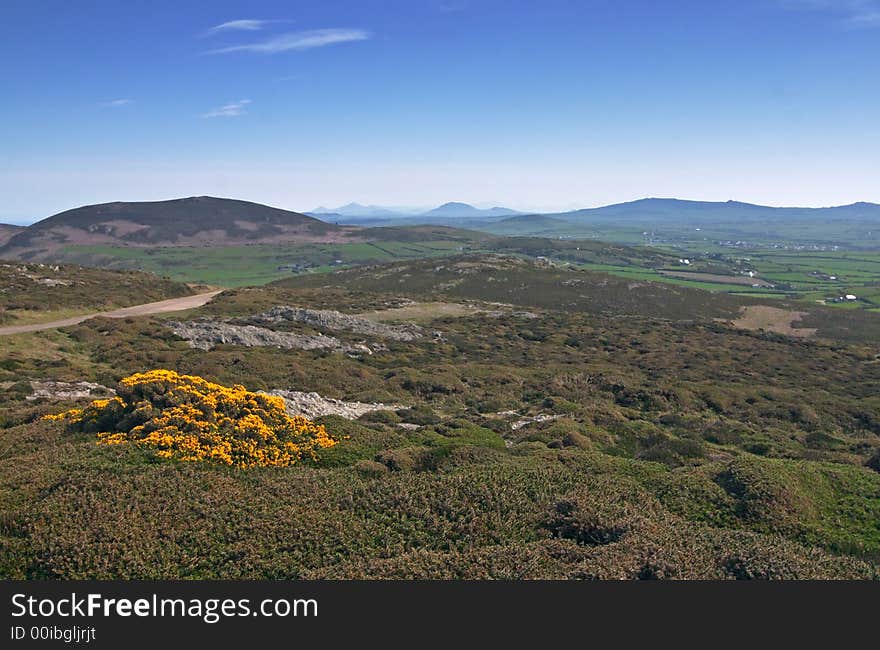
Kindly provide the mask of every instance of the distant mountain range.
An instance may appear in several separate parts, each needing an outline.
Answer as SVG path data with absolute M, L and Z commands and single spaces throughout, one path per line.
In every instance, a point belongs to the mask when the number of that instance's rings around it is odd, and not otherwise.
M 461 202 L 448 202 L 430 210 L 426 210 L 415 208 L 394 208 L 372 205 L 364 205 L 357 203 L 352 203 L 336 208 L 319 207 L 304 214 L 326 219 L 331 217 L 348 218 L 354 218 L 361 220 L 407 218 L 418 217 L 457 218 L 500 217 L 521 214 L 518 211 L 502 207 L 494 207 L 486 209 L 481 209 L 469 204 Z
M 880 218 L 880 204 L 862 202 L 841 206 L 817 208 L 787 207 L 773 207 L 735 201 L 717 202 L 684 200 L 671 198 L 648 198 L 594 208 L 588 208 L 556 213 L 525 213 L 503 207 L 480 209 L 466 203 L 449 202 L 431 210 L 421 211 L 362 205 L 354 203 L 334 209 L 319 208 L 309 213 L 323 218 L 331 216 L 351 219 L 350 223 L 389 223 L 396 220 L 425 223 L 435 220 L 439 223 L 449 223 L 458 219 L 482 219 L 494 222 L 511 217 L 517 220 L 511 223 L 527 224 L 530 217 L 540 215 L 564 221 L 581 223 L 594 222 L 601 223 L 622 220 L 642 223 L 648 227 L 672 220 L 679 222 L 690 221 L 726 222 L 731 220 L 792 219 L 864 220 Z M 545 221 L 539 225 L 552 225 Z
M 734 201 L 720 202 L 691 201 L 675 199 L 650 198 L 620 204 L 551 214 L 514 216 L 501 219 L 486 219 L 469 227 L 498 235 L 580 239 L 597 239 L 608 242 L 689 245 L 707 241 L 726 246 L 768 246 L 799 247 L 810 246 L 822 249 L 835 246 L 863 249 L 880 249 L 880 205 L 864 202 L 827 208 L 771 207 Z
M 29 226 L 15 230 L 3 242 L 0 230 L 0 258 L 15 259 L 44 259 L 54 251 L 67 245 L 178 246 L 209 246 L 260 243 L 340 241 L 354 229 L 336 226 L 302 214 L 246 201 L 203 196 L 152 202 L 118 202 L 86 206 L 59 213 Z
M 337 215 L 344 217 L 388 217 L 401 216 L 412 213 L 405 210 L 388 208 L 380 206 L 370 205 L 364 205 L 353 202 L 346 205 L 335 208 L 331 208 L 319 207 L 304 214 L 319 216 Z
M 480 209 L 465 203 L 451 202 L 418 214 L 404 214 L 389 208 L 354 203 L 320 214 L 324 220 L 308 215 L 245 201 L 204 196 L 152 202 L 118 202 L 86 206 L 62 212 L 26 227 L 0 224 L 0 259 L 43 260 L 52 258 L 52 253 L 70 245 L 151 246 L 223 246 L 260 243 L 294 243 L 360 241 L 380 234 L 369 235 L 364 226 L 392 226 L 409 227 L 418 224 L 464 228 L 500 235 L 602 239 L 608 241 L 635 242 L 642 236 L 641 231 L 661 231 L 665 241 L 681 237 L 683 232 L 704 230 L 700 237 L 770 241 L 811 241 L 826 244 L 839 242 L 864 247 L 880 240 L 880 205 L 863 202 L 828 208 L 771 207 L 733 201 L 714 202 L 651 198 L 600 207 L 550 214 L 528 214 L 502 207 Z
M 862 202 L 841 206 L 817 208 L 785 207 L 771 207 L 734 201 L 718 202 L 695 201 L 665 198 L 647 198 L 640 200 L 594 208 L 584 209 L 548 215 L 553 217 L 568 220 L 627 219 L 657 222 L 672 219 L 679 221 L 686 219 L 699 219 L 712 221 L 735 219 L 778 219 L 782 218 L 835 219 L 875 219 L 880 217 L 880 204 Z
M 480 209 L 466 203 L 456 202 L 448 202 L 438 207 L 423 213 L 419 216 L 430 217 L 454 217 L 461 218 L 484 217 L 496 217 L 517 215 L 521 213 L 514 210 L 502 207 L 494 207 L 486 209 Z

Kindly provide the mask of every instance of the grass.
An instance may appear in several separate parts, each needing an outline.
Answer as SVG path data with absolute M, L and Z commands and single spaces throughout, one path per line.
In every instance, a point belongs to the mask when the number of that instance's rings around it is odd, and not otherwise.
M 796 255 L 771 251 L 747 261 L 808 287 L 771 302 L 763 291 L 696 290 L 713 284 L 658 276 L 679 254 L 647 249 L 524 238 L 472 242 L 497 254 L 461 254 L 459 240 L 408 241 L 403 239 L 303 247 L 252 246 L 194 250 L 92 249 L 90 255 L 131 255 L 130 263 L 162 265 L 222 285 L 261 277 L 262 286 L 234 287 L 190 314 L 92 321 L 60 330 L 0 338 L 0 576 L 31 578 L 745 578 L 877 578 L 880 553 L 880 476 L 870 461 L 880 452 L 880 316 L 860 306 L 824 307 L 804 298 L 822 292 L 810 271 L 816 265 L 870 278 L 874 256 Z M 406 405 L 399 412 L 375 412 L 354 422 L 330 415 L 319 422 L 343 442 L 296 467 L 239 469 L 162 460 L 135 448 L 98 446 L 94 438 L 39 419 L 77 404 L 25 399 L 34 380 L 95 381 L 111 387 L 123 376 L 155 368 L 172 369 L 225 385 L 315 391 L 332 398 Z M 418 322 L 430 335 L 411 341 L 375 340 L 386 348 L 364 356 L 220 344 L 210 351 L 194 350 L 171 333 L 167 319 L 210 317 L 247 322 L 273 305 L 291 305 Z M 144 299 L 149 291 L 189 291 L 181 285 L 139 273 L 81 272 L 70 300 Z M 815 341 L 726 325 L 746 304 L 806 312 L 798 326 L 818 329 Z M 735 273 L 739 259 L 706 257 L 693 262 L 701 271 Z M 276 273 L 279 261 L 315 263 L 310 273 Z M 17 290 L 21 301 L 41 299 L 45 284 Z M 317 329 L 349 343 L 361 342 L 363 334 Z
M 875 251 L 821 250 L 789 250 L 776 247 L 733 248 L 718 245 L 704 232 L 698 240 L 659 242 L 659 247 L 646 247 L 642 230 L 623 227 L 606 234 L 627 245 L 603 243 L 590 239 L 555 239 L 519 236 L 496 237 L 465 230 L 435 226 L 408 226 L 366 229 L 361 235 L 372 240 L 334 244 L 282 245 L 263 244 L 208 247 L 67 246 L 59 253 L 65 260 L 113 268 L 134 268 L 166 276 L 174 280 L 232 287 L 264 284 L 302 273 L 325 273 L 343 268 L 401 260 L 430 258 L 470 252 L 493 252 L 515 254 L 531 259 L 540 257 L 633 280 L 659 282 L 680 286 L 753 297 L 760 295 L 812 302 L 826 300 L 831 307 L 869 309 L 880 307 L 880 253 Z M 746 270 L 755 270 L 760 278 L 776 286 L 762 289 L 714 280 L 711 275 L 741 278 Z M 705 279 L 664 276 L 660 270 L 706 273 Z M 860 298 L 854 303 L 834 300 L 850 292 Z M 685 266 L 679 263 L 680 257 L 688 257 L 692 264 Z
M 428 258 L 471 252 L 498 252 L 516 254 L 532 259 L 541 256 L 584 269 L 605 272 L 622 278 L 663 283 L 749 297 L 766 296 L 813 302 L 826 300 L 829 306 L 870 310 L 880 307 L 880 254 L 868 252 L 781 252 L 775 249 L 740 251 L 659 250 L 641 246 L 632 248 L 581 240 L 566 241 L 521 237 L 497 239 L 478 238 L 466 231 L 432 230 L 421 234 L 445 238 L 417 241 L 412 228 L 379 228 L 384 238 L 376 241 L 335 244 L 230 246 L 209 248 L 166 247 L 148 248 L 113 246 L 71 246 L 64 249 L 64 259 L 116 268 L 135 268 L 167 276 L 175 280 L 233 287 L 264 284 L 300 273 L 324 273 L 348 267 L 402 260 Z M 741 277 L 741 269 L 754 269 L 760 278 L 776 286 L 759 289 L 746 285 L 667 276 L 659 272 L 664 269 L 674 271 L 684 270 Z M 859 301 L 852 303 L 833 300 L 848 293 L 858 295 Z M 681 255 L 689 256 L 693 264 L 685 268 L 676 262 Z M 279 268 L 294 265 L 295 273 Z M 816 275 L 835 276 L 836 280 L 824 279 Z
M 674 284 L 711 291 L 728 293 L 748 297 L 777 297 L 814 302 L 821 299 L 835 308 L 872 310 L 880 306 L 880 254 L 843 252 L 835 253 L 783 253 L 758 250 L 724 258 L 722 262 L 732 271 L 738 266 L 744 266 L 757 271 L 759 277 L 774 284 L 774 288 L 759 289 L 715 282 L 684 279 L 664 276 L 658 270 L 599 264 L 578 264 L 580 268 L 601 271 L 622 277 Z M 855 302 L 837 302 L 833 300 L 847 294 L 857 295 L 859 300 Z M 838 278 L 833 280 L 817 278 L 816 273 Z
M 546 256 L 572 263 L 607 264 L 649 270 L 674 261 L 675 254 L 647 248 L 631 248 L 588 241 L 568 242 L 529 237 L 498 238 L 472 231 L 436 226 L 410 226 L 367 229 L 358 233 L 359 238 L 370 240 L 325 244 L 259 244 L 201 247 L 172 246 L 66 245 L 54 255 L 64 261 L 107 268 L 144 270 L 182 282 L 195 282 L 228 287 L 257 285 L 288 277 L 293 273 L 321 273 L 348 267 L 400 260 L 428 258 L 471 252 L 494 252 L 516 254 L 528 257 Z
M 116 271 L 84 267 L 70 264 L 54 265 L 0 262 L 0 325 L 28 324 L 51 321 L 94 312 L 189 295 L 194 291 L 185 284 L 139 271 Z
M 22 325 L 35 324 L 57 321 L 77 316 L 85 315 L 95 312 L 91 309 L 79 308 L 67 308 L 65 309 L 56 309 L 44 310 L 32 309 L 14 310 L 7 312 L 8 324 Z
M 34 578 L 641 578 L 876 578 L 880 546 L 880 475 L 865 465 L 880 447 L 878 339 L 824 342 L 739 330 L 712 319 L 737 311 L 741 298 L 665 284 L 639 282 L 592 271 L 531 264 L 518 257 L 471 255 L 302 275 L 271 284 L 228 291 L 191 315 L 244 321 L 273 305 L 296 305 L 354 313 L 464 302 L 495 313 L 461 313 L 427 307 L 415 313 L 426 331 L 441 333 L 410 341 L 382 341 L 388 349 L 360 357 L 325 352 L 221 345 L 209 351 L 194 350 L 170 332 L 165 316 L 93 321 L 68 328 L 0 340 L 0 576 Z M 320 453 L 320 461 L 287 468 L 239 469 L 162 460 L 129 446 L 96 445 L 94 438 L 39 419 L 73 404 L 25 399 L 31 380 L 96 381 L 112 387 L 122 376 L 164 367 L 226 385 L 316 391 L 330 398 L 405 404 L 399 412 L 376 412 L 354 422 L 330 415 L 318 421 L 343 442 Z M 873 314 L 817 308 L 823 329 L 870 329 L 855 318 L 879 318 Z M 514 429 L 511 422 L 540 415 L 553 417 Z M 364 338 L 351 332 L 326 331 L 350 343 Z
M 278 270 L 284 265 L 299 265 L 307 272 L 324 272 L 343 266 L 440 255 L 458 251 L 460 244 L 443 240 L 418 243 L 395 242 L 291 245 L 258 245 L 203 248 L 177 247 L 146 248 L 111 246 L 85 246 L 67 247 L 63 252 L 65 258 L 84 263 L 109 265 L 120 268 L 135 268 L 167 276 L 178 281 L 198 282 L 229 287 L 263 284 L 291 275 L 291 270 Z

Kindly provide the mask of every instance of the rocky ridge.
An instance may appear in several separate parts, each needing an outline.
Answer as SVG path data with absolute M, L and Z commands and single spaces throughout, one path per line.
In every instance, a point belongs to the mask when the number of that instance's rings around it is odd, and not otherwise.
M 409 323 L 398 325 L 391 325 L 373 321 L 362 317 L 345 314 L 332 310 L 316 310 L 304 308 L 285 306 L 277 306 L 254 317 L 255 321 L 272 323 L 291 322 L 303 323 L 318 328 L 332 330 L 342 330 L 374 337 L 400 341 L 411 341 L 423 337 L 422 328 L 417 325 Z
M 303 392 L 277 389 L 268 391 L 268 394 L 282 397 L 285 401 L 287 413 L 293 416 L 300 415 L 311 419 L 326 415 L 334 415 L 349 419 L 356 419 L 367 413 L 382 410 L 398 410 L 405 407 L 399 404 L 367 403 L 326 398 L 315 392 Z
M 307 350 L 326 349 L 351 354 L 371 354 L 382 347 L 378 346 L 371 347 L 365 344 L 347 344 L 334 337 L 321 334 L 313 335 L 304 335 L 288 332 L 279 332 L 266 328 L 249 325 L 238 325 L 212 320 L 194 321 L 169 323 L 176 335 L 188 341 L 191 347 L 207 351 L 221 344 L 230 344 L 248 347 L 274 347 L 284 349 L 298 349 Z
M 33 392 L 25 397 L 26 400 L 31 401 L 39 399 L 66 400 L 107 397 L 115 394 L 114 390 L 99 384 L 85 381 L 69 382 L 46 380 L 37 380 L 29 382 Z

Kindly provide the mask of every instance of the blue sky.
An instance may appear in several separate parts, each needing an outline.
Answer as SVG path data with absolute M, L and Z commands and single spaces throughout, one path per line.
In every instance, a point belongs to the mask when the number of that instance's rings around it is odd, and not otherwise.
M 535 210 L 570 209 L 652 196 L 720 200 L 733 199 L 778 205 L 828 205 L 880 198 L 880 0 L 326 0 L 310 2 L 163 2 L 4 0 L 0 10 L 0 221 L 28 222 L 77 205 L 116 200 L 148 200 L 205 194 L 242 198 L 298 210 L 355 202 L 424 207 L 451 200 Z

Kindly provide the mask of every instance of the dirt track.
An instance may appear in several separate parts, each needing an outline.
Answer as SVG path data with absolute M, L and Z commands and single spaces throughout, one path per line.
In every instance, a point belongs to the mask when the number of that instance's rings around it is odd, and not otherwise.
M 218 290 L 210 292 L 155 302 L 131 306 L 110 311 L 92 313 L 56 321 L 24 325 L 0 327 L 0 336 L 31 332 L 64 327 L 74 325 L 95 317 L 122 318 L 186 310 L 203 306 L 222 291 Z

